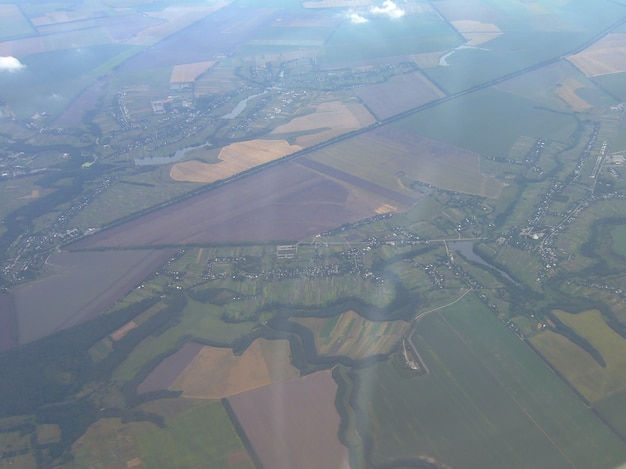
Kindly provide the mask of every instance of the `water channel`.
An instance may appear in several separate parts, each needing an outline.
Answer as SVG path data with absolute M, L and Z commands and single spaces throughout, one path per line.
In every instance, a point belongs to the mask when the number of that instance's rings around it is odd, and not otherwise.
M 512 278 L 511 278 L 509 274 L 502 270 L 489 263 L 479 256 L 473 251 L 473 242 L 469 241 L 447 241 L 448 248 L 458 251 L 463 257 L 469 261 L 477 263 L 485 266 L 500 273 L 503 277 L 512 282 L 516 285 L 521 285 Z

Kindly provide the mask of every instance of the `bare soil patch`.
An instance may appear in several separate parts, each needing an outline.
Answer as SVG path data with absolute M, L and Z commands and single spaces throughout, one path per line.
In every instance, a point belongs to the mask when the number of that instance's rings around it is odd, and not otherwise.
M 444 51 L 439 51 L 437 52 L 431 52 L 411 55 L 410 57 L 417 65 L 419 67 L 423 69 L 430 68 L 434 68 L 438 66 L 440 59 L 446 52 Z
M 557 95 L 573 108 L 574 111 L 585 111 L 593 106 L 576 94 L 576 90 L 585 86 L 573 78 L 568 78 L 561 86 L 557 88 Z
M 588 76 L 596 76 L 622 72 L 626 71 L 626 60 L 624 60 L 624 51 L 626 47 L 626 33 L 614 33 L 606 36 L 588 48 L 581 52 L 567 59 Z
M 385 83 L 357 88 L 355 93 L 375 115 L 379 120 L 383 120 L 403 112 L 414 108 L 444 96 L 444 93 L 438 88 L 420 72 L 414 72 L 393 77 Z
M 256 453 L 264 466 L 273 469 L 309 469 L 332 468 L 343 469 L 349 467 L 347 449 L 337 440 L 340 418 L 335 406 L 335 396 L 338 388 L 329 371 L 322 371 L 291 381 L 273 384 L 231 397 L 229 401 L 237 418 Z
M 303 148 L 298 145 L 291 145 L 285 140 L 253 140 L 234 143 L 223 148 L 219 154 L 220 163 L 209 164 L 198 161 L 191 161 L 174 164 L 170 171 L 170 177 L 176 181 L 197 182 L 209 183 L 228 178 L 244 171 L 296 152 Z

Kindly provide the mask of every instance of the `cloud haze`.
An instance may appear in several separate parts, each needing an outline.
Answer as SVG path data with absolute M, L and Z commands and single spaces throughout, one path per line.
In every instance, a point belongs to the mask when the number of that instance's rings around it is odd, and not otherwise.
M 391 0 L 385 0 L 382 7 L 375 6 L 370 8 L 370 13 L 374 15 L 382 16 L 386 16 L 393 19 L 396 19 L 404 16 L 405 12 L 400 8 Z
M 391 0 L 385 0 L 381 6 L 373 6 L 366 10 L 361 10 L 360 12 L 350 11 L 346 14 L 348 19 L 352 24 L 361 24 L 366 23 L 369 21 L 368 17 L 386 17 L 392 19 L 398 19 L 405 15 L 405 11 L 399 7 Z
M 0 71 L 6 71 L 13 72 L 21 69 L 25 67 L 17 58 L 10 56 L 0 56 Z

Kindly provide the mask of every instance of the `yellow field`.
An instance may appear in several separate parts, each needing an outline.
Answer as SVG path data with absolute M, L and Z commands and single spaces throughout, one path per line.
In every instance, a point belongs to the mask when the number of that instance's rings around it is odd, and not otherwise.
M 438 52 L 433 52 L 410 55 L 411 59 L 415 62 L 418 67 L 423 68 L 436 68 L 439 64 L 440 57 L 444 55 L 447 52 Z
M 221 150 L 219 156 L 220 162 L 215 164 L 209 164 L 198 161 L 190 161 L 174 164 L 170 171 L 170 177 L 177 181 L 208 183 L 228 178 L 241 172 L 299 151 L 303 148 L 298 145 L 291 145 L 285 140 L 252 140 L 250 141 L 233 143 Z
M 366 6 L 374 4 L 374 0 L 319 0 L 315 1 L 306 1 L 301 4 L 305 8 L 352 8 Z
M 273 341 L 258 339 L 240 356 L 234 355 L 231 349 L 205 346 L 170 386 L 170 390 L 183 391 L 183 397 L 207 399 L 218 399 L 231 396 L 277 382 L 281 382 L 297 378 L 300 372 L 289 363 L 289 343 L 285 340 Z
M 601 399 L 626 390 L 626 340 L 609 328 L 603 320 L 599 311 L 593 310 L 577 314 L 571 314 L 561 311 L 555 311 L 556 316 L 565 324 L 587 340 L 600 352 L 606 363 L 606 367 L 600 366 L 586 351 L 563 336 L 549 330 L 544 331 L 531 339 L 532 343 L 555 368 L 582 394 L 592 403 Z
M 592 107 L 589 103 L 577 95 L 575 91 L 580 88 L 584 88 L 584 85 L 573 78 L 568 78 L 562 85 L 561 87 L 557 88 L 557 95 L 573 108 L 574 111 L 584 111 Z
M 317 132 L 296 138 L 296 143 L 304 147 L 327 140 L 335 136 L 373 124 L 375 120 L 363 105 L 356 103 L 350 103 L 346 104 L 339 101 L 320 103 L 312 113 L 295 118 L 286 124 L 279 126 L 272 131 L 273 135 L 298 132 Z
M 131 330 L 137 327 L 139 325 L 134 321 L 130 321 L 130 322 L 121 327 L 109 335 L 110 339 L 114 341 L 118 341 L 122 338 Z
M 475 46 L 485 43 L 501 35 L 502 33 L 500 29 L 494 24 L 480 22 L 482 21 L 468 20 L 458 20 L 456 21 L 451 21 L 452 25 L 461 33 L 467 42 L 468 45 Z
M 330 333 L 324 331 L 328 322 L 336 319 L 316 318 L 303 318 L 295 320 L 310 329 L 313 333 L 318 354 L 324 356 L 346 356 L 353 359 L 360 359 L 379 354 L 387 354 L 391 352 L 411 326 L 407 322 L 401 321 L 375 322 L 365 319 L 352 310 L 341 314 Z
M 606 36 L 591 46 L 580 53 L 570 57 L 567 59 L 588 76 L 596 76 L 622 72 L 626 71 L 626 62 L 624 59 L 624 49 L 626 46 L 626 33 L 614 33 Z
M 217 61 L 207 61 L 201 62 L 187 64 L 177 65 L 174 66 L 170 77 L 170 83 L 192 82 L 196 80 L 196 78 L 214 65 Z

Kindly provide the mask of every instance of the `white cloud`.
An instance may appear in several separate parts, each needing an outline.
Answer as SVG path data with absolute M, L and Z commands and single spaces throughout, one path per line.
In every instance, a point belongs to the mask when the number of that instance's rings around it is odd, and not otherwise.
M 357 13 L 351 12 L 353 13 L 349 13 L 348 17 L 351 23 L 356 24 L 360 24 L 368 22 L 369 20 L 363 16 Z
M 5 71 L 14 72 L 21 69 L 25 67 L 17 58 L 10 56 L 0 56 L 0 71 Z
M 397 19 L 405 15 L 405 11 L 398 7 L 393 1 L 389 0 L 385 0 L 382 7 L 376 6 L 370 8 L 370 13 L 374 15 L 382 16 L 386 16 L 393 19 Z

